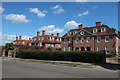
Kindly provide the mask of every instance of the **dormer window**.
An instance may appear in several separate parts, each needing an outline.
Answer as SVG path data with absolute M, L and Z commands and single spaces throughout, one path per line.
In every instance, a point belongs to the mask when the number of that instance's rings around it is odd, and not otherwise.
M 54 40 L 54 37 L 51 37 L 51 40 Z
M 97 32 L 97 28 L 94 28 L 93 31 L 93 33 L 96 33 Z
M 82 32 L 80 32 L 81 35 L 85 35 L 84 34 L 83 30 Z
M 68 32 L 68 35 L 71 35 L 71 32 Z
M 42 38 L 40 37 L 37 39 L 40 40 Z
M 57 41 L 59 41 L 59 38 L 57 38 Z
M 59 40 L 62 41 L 61 37 Z
M 101 32 L 105 32 L 105 27 L 102 27 L 101 30 Z
M 73 31 L 73 35 L 75 35 L 77 32 L 78 31 Z
M 69 38 L 69 43 L 72 43 L 72 38 Z

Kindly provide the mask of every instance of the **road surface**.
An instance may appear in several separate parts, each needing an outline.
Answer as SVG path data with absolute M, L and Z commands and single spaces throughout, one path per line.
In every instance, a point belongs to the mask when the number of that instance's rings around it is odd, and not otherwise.
M 7 60 L 8 59 L 2 61 L 2 68 L 3 66 L 2 71 L 3 69 L 2 73 L 2 77 L 5 78 L 118 78 L 118 72 L 116 71 L 105 70 L 103 69 L 91 68 L 87 69 L 89 68 L 81 68 L 77 67 L 63 66 L 59 65 L 47 64 L 40 63 L 28 62 L 15 61 Z

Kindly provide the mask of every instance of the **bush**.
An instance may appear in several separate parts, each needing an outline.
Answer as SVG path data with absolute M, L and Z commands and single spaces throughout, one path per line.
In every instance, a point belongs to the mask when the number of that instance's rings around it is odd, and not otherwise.
M 106 54 L 106 57 L 115 57 L 117 55 L 115 54 Z
M 75 51 L 70 51 L 72 52 L 67 51 L 63 52 L 64 51 L 18 51 L 20 52 L 16 52 L 16 57 L 27 59 L 34 59 L 45 60 L 49 60 L 64 61 L 68 61 L 81 62 L 85 62 L 89 63 L 87 62 L 92 63 L 101 63 L 103 60 L 104 55 L 99 52 L 87 52 L 83 51 L 85 52 Z
M 49 47 L 48 45 L 48 49 L 51 50 L 54 48 L 50 46 Z

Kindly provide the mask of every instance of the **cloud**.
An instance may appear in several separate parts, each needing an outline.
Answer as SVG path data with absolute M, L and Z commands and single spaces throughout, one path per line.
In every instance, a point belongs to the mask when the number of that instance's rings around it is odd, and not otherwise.
M 4 12 L 5 9 L 0 6 L 0 13 Z
M 47 25 L 49 26 L 44 26 L 38 29 L 40 31 L 45 30 L 47 34 L 48 33 L 60 33 L 64 31 L 64 29 L 55 28 L 55 25 Z
M 64 12 L 64 9 L 60 6 L 62 5 L 57 5 L 51 8 L 51 9 L 56 10 L 52 12 L 55 14 L 58 14 Z
M 46 13 L 48 13 L 45 9 L 42 13 L 39 9 L 38 11 L 38 8 L 31 8 L 29 9 L 31 13 L 33 13 L 37 14 L 38 17 L 42 18 L 46 16 L 45 12 Z
M 86 15 L 90 14 L 89 13 L 89 12 L 90 11 L 86 10 L 87 11 L 77 15 L 80 17 Z
M 5 45 L 5 43 L 10 43 L 15 40 L 16 40 L 16 35 L 3 34 L 3 36 L 0 31 L 0 38 L 1 40 L 2 38 L 2 42 L 0 39 L 0 42 L 3 44 L 1 45 Z M 30 36 L 22 36 L 23 41 L 24 40 L 28 40 L 28 39 L 33 37 Z
M 3 15 L 6 20 L 9 20 L 13 22 L 14 23 L 28 23 L 29 21 L 30 20 L 26 19 L 26 16 L 22 14 L 21 15 L 17 14 L 11 14 L 7 15 Z
M 63 27 L 68 28 L 75 28 L 81 23 L 77 23 L 77 22 L 73 20 L 71 21 L 66 22 L 65 26 Z
M 57 5 L 51 8 L 52 9 L 57 9 L 61 7 L 60 5 Z
M 95 9 L 98 7 L 96 6 L 91 7 L 94 9 Z
M 43 9 L 43 13 L 48 13 L 48 11 L 44 10 Z

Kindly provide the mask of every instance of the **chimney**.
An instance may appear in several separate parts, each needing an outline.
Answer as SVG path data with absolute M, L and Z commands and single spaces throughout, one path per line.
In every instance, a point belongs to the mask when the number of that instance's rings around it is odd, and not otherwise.
M 19 40 L 21 40 L 21 36 L 19 36 Z
M 77 26 L 79 26 L 79 29 L 82 29 L 83 28 L 83 24 Z
M 17 35 L 16 40 L 18 40 L 18 36 Z
M 59 37 L 59 33 L 57 33 L 57 37 Z
M 50 34 L 53 36 L 54 36 L 54 34 Z
M 97 27 L 101 26 L 101 22 L 96 22 L 96 27 Z
M 40 32 L 38 30 L 37 35 L 38 37 L 40 33 Z
M 43 30 L 42 33 L 42 35 L 45 35 L 45 30 Z

